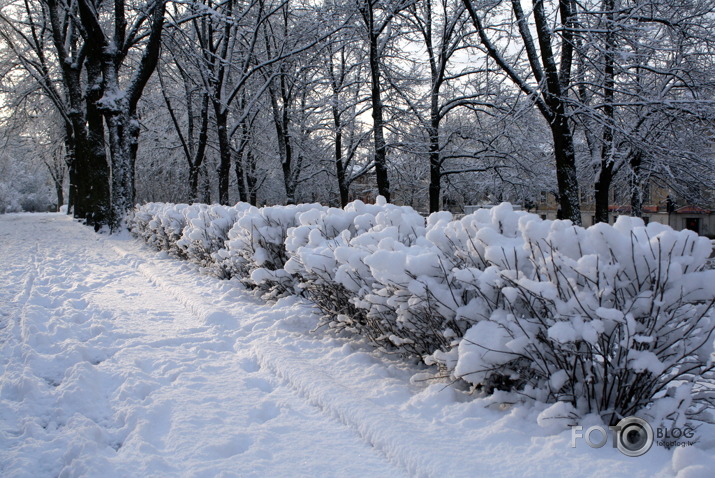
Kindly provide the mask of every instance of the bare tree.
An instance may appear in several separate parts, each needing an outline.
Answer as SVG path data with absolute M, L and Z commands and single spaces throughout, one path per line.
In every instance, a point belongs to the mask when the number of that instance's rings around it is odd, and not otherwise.
M 688 157 L 688 171 L 706 171 L 709 161 L 707 140 L 703 143 L 713 117 L 712 78 L 713 66 L 711 53 L 715 37 L 712 33 L 713 2 L 669 2 L 658 0 L 645 0 L 624 4 L 611 0 L 589 3 L 581 3 L 576 22 L 576 71 L 574 85 L 578 95 L 573 109 L 588 142 L 596 173 L 595 187 L 596 221 L 608 221 L 609 193 L 618 174 L 625 174 L 630 191 L 631 213 L 638 216 L 642 214 L 643 193 L 649 181 L 654 180 L 678 188 L 678 178 L 686 174 L 673 174 L 675 165 Z
M 412 3 L 412 0 L 359 0 L 358 9 L 363 24 L 365 37 L 368 47 L 368 60 L 371 88 L 371 105 L 373 125 L 374 153 L 374 162 L 378 193 L 390 201 L 391 193 L 387 165 L 387 145 L 384 132 L 385 124 L 383 101 L 382 66 L 383 56 L 390 41 L 394 40 L 394 33 L 391 29 L 394 20 L 398 13 Z
M 349 34 L 326 45 L 324 68 L 327 77 L 331 125 L 328 129 L 332 132 L 334 169 L 338 187 L 339 203 L 343 207 L 349 202 L 350 184 L 374 168 L 374 162 L 358 165 L 356 159 L 359 150 L 371 132 L 359 126 L 357 118 L 368 110 L 363 93 L 365 63 L 361 61 L 362 51 L 354 46 L 354 37 Z M 355 32 L 350 29 L 345 32 Z
M 182 23 L 189 23 L 195 13 L 191 9 L 186 16 L 186 10 L 175 5 L 171 13 L 174 27 L 166 30 L 164 37 L 165 50 L 168 58 L 159 64 L 158 69 L 162 98 L 181 146 L 182 151 L 188 167 L 188 199 L 190 203 L 199 202 L 199 179 L 207 155 L 210 108 L 210 95 L 201 74 L 203 56 L 195 54 L 196 38 L 197 32 L 191 27 L 181 28 Z M 178 88 L 183 95 L 172 97 L 171 92 Z M 182 113 L 185 113 L 185 122 L 181 121 Z
M 103 115 L 107 128 L 111 158 L 111 200 L 112 214 L 111 227 L 116 230 L 125 213 L 134 205 L 134 173 L 140 128 L 137 106 L 146 85 L 157 65 L 161 43 L 166 0 L 151 0 L 133 10 L 129 8 L 124 0 L 115 0 L 111 11 L 104 11 L 105 4 L 98 0 L 78 0 L 78 16 L 86 42 L 87 68 L 100 84 L 96 85 L 88 80 L 93 91 L 101 92 L 101 97 L 89 102 Z M 129 74 L 130 79 L 124 83 L 122 68 L 128 61 L 131 52 L 141 56 Z M 110 22 L 105 21 L 105 17 L 110 17 Z
M 468 38 L 473 34 L 463 2 L 457 0 L 426 0 L 409 5 L 402 14 L 409 26 L 416 34 L 427 57 L 428 78 L 420 83 L 427 83 L 427 93 L 424 98 L 413 99 L 397 85 L 392 85 L 407 103 L 409 108 L 417 118 L 427 138 L 427 148 L 429 160 L 429 212 L 441 210 L 442 179 L 447 175 L 474 170 L 474 168 L 461 169 L 446 171 L 445 166 L 446 156 L 442 154 L 445 143 L 442 133 L 442 121 L 453 111 L 458 108 L 468 108 L 475 111 L 492 105 L 484 98 L 486 94 L 479 88 L 475 89 L 471 86 L 477 82 L 471 77 L 484 71 L 484 67 L 479 65 L 466 68 L 457 68 L 452 65 L 454 57 L 472 47 Z M 418 84 L 413 90 L 418 92 L 424 88 Z M 445 91 L 446 87 L 450 88 L 449 92 Z
M 571 0 L 557 0 L 553 5 L 545 0 L 534 0 L 532 12 L 524 11 L 521 0 L 511 0 L 510 10 L 499 9 L 505 1 L 493 2 L 483 5 L 470 0 L 463 0 L 482 45 L 488 54 L 519 89 L 531 99 L 549 126 L 552 135 L 561 216 L 581 225 L 579 186 L 577 176 L 573 129 L 570 119 L 568 91 L 571 83 L 574 44 L 573 39 L 575 15 L 575 2 Z M 511 25 L 515 25 L 517 32 L 503 31 L 504 21 L 508 14 L 511 18 Z M 499 37 L 509 33 L 509 38 L 502 42 Z M 519 47 L 514 47 L 516 41 L 520 42 Z M 522 50 L 526 56 L 526 63 L 522 55 Z M 494 18 L 495 24 L 488 23 Z

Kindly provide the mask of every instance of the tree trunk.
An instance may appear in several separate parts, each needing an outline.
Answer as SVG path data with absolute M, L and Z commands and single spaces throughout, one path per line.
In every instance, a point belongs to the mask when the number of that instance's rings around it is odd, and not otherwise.
M 282 142 L 286 144 L 284 148 L 286 156 L 286 161 L 282 162 L 282 166 L 286 196 L 286 204 L 295 204 L 295 198 L 296 186 L 293 175 L 294 173 L 291 167 L 291 151 L 290 142 L 286 137 L 282 140 L 279 140 L 279 144 Z
M 389 203 L 390 199 L 390 187 L 387 166 L 387 152 L 386 143 L 384 137 L 384 123 L 382 98 L 381 94 L 378 35 L 374 30 L 374 25 L 370 16 L 371 21 L 369 22 L 368 33 L 370 37 L 369 48 L 369 62 L 371 77 L 371 99 L 373 126 L 374 144 L 374 157 L 376 178 L 378 193 L 384 197 Z
M 285 87 L 281 83 L 281 94 L 282 106 L 279 104 L 278 95 L 274 87 L 269 87 L 269 91 L 277 142 L 283 175 L 287 204 L 295 204 L 295 185 L 293 167 L 292 147 L 290 139 L 290 116 L 288 111 L 290 99 L 285 92 Z
M 205 163 L 200 166 L 201 172 L 201 202 L 205 204 L 211 204 L 211 183 L 208 169 Z
M 223 109 L 220 104 L 214 103 L 215 116 L 216 120 L 218 141 L 219 141 L 219 164 L 218 171 L 219 203 L 225 205 L 229 205 L 229 186 L 231 159 L 231 151 L 230 142 L 227 129 L 228 117 L 228 112 Z
M 52 162 L 45 162 L 49 172 L 55 188 L 56 198 L 56 203 L 55 212 L 59 212 L 64 202 L 64 188 L 65 168 L 67 156 L 71 154 L 71 137 L 66 137 L 64 142 L 65 144 L 65 150 L 64 157 L 55 157 Z
M 198 202 L 198 183 L 201 166 L 193 163 L 189 167 L 189 203 L 192 204 Z
M 256 175 L 256 161 L 250 148 L 247 153 L 246 160 L 247 165 L 246 172 L 246 181 L 249 193 L 249 203 L 254 206 L 257 206 L 257 193 L 258 183 Z
M 343 163 L 342 152 L 342 133 L 338 130 L 335 137 L 335 161 L 340 200 L 340 206 L 344 208 L 349 202 L 349 185 L 346 171 Z
M 111 159 L 111 179 L 112 229 L 117 229 L 125 213 L 132 207 L 134 194 L 132 187 L 132 150 L 128 106 L 120 88 L 119 80 L 118 62 L 114 55 L 103 53 L 104 94 L 98 105 L 103 113 L 107 128 L 107 134 Z
M 603 128 L 601 152 L 601 160 L 599 177 L 596 183 L 596 201 L 595 222 L 609 222 L 609 194 L 614 174 L 615 163 L 614 152 L 614 135 L 613 130 L 614 116 L 615 72 L 614 60 L 615 42 L 613 33 L 614 5 L 614 0 L 604 0 L 604 8 L 607 20 L 607 31 L 605 37 L 605 43 L 606 51 L 604 57 L 604 81 L 603 92 L 604 100 L 603 113 L 606 119 L 606 123 Z
M 333 123 L 335 129 L 334 148 L 334 157 L 339 193 L 340 207 L 345 207 L 349 201 L 349 185 L 347 181 L 345 167 L 343 160 L 343 139 L 341 115 L 338 106 L 337 92 L 334 97 L 332 109 Z
M 244 202 L 248 202 L 248 189 L 245 185 L 246 181 L 245 180 L 241 154 L 237 154 L 237 158 L 234 167 L 237 183 L 239 186 L 239 201 Z
M 57 202 L 56 212 L 60 212 L 62 206 L 64 202 L 64 195 L 63 186 L 64 188 L 63 180 L 56 180 L 55 183 Z
M 429 167 L 430 171 L 429 194 L 429 213 L 440 211 L 441 207 L 440 199 L 441 193 L 441 163 L 439 139 L 439 119 L 436 105 L 433 105 L 429 130 Z
M 65 141 L 65 151 L 66 157 L 65 161 L 68 169 L 68 201 L 67 214 L 72 214 L 75 203 L 76 193 L 76 174 L 75 170 L 76 166 L 76 144 L 71 127 L 67 133 Z
M 242 202 L 249 202 L 249 193 L 250 189 L 246 172 L 243 164 L 246 163 L 249 156 L 250 134 L 249 119 L 245 118 L 241 121 L 240 126 L 241 134 L 236 154 L 235 171 L 237 182 L 239 186 L 239 200 Z M 246 104 L 242 101 L 242 106 Z
M 600 170 L 598 178 L 595 184 L 595 223 L 602 222 L 608 223 L 609 219 L 609 194 L 613 177 L 613 162 L 602 164 Z
M 201 116 L 201 123 L 195 153 L 190 166 L 190 198 L 192 203 L 198 201 L 198 178 L 205 158 L 208 139 L 209 107 L 209 96 L 205 91 L 202 96 L 202 101 L 200 114 Z M 190 101 L 190 95 L 187 95 L 188 100 Z M 193 172 L 193 178 L 191 175 Z
M 579 226 L 582 222 L 579 203 L 579 189 L 576 171 L 575 153 L 572 132 L 567 122 L 568 121 L 564 114 L 557 114 L 551 126 L 552 135 L 554 143 L 557 181 L 559 190 L 559 204 L 562 218 L 571 220 L 575 224 Z M 562 104 L 559 108 L 563 108 Z
M 132 206 L 134 196 L 131 177 L 133 174 L 131 154 L 131 144 L 128 106 L 120 88 L 118 60 L 110 48 L 105 48 L 102 54 L 102 67 L 104 82 L 104 94 L 97 104 L 103 113 L 107 128 L 107 134 L 111 159 L 111 179 L 112 229 L 118 228 L 123 216 Z
M 86 131 L 84 124 L 76 126 L 87 132 L 76 135 L 78 159 L 78 178 L 76 214 L 85 219 L 86 224 L 91 225 L 97 230 L 103 226 L 110 224 L 111 207 L 110 184 L 110 174 L 105 145 L 105 133 L 102 114 L 96 104 L 103 94 L 101 86 L 102 78 L 101 67 L 96 63 L 88 59 L 86 63 L 87 69 L 86 124 Z
M 641 177 L 642 169 L 642 154 L 639 150 L 635 152 L 631 152 L 629 161 L 631 176 L 631 215 L 637 217 L 643 217 L 643 178 Z

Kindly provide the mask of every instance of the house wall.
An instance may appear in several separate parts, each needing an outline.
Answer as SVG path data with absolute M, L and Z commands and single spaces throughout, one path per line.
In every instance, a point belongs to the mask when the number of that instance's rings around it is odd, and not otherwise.
M 715 237 L 715 214 L 683 214 L 673 213 L 669 215 L 666 213 L 658 213 L 651 216 L 650 220 L 658 223 L 669 225 L 677 230 L 687 229 L 688 223 L 689 220 L 694 219 L 699 221 L 699 234 L 713 238 Z

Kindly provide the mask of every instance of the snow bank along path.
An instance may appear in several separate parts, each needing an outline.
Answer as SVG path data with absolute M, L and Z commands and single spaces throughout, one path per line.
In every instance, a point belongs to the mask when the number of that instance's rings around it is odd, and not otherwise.
M 696 448 L 671 451 L 654 447 L 645 457 L 629 458 L 610 448 L 569 447 L 570 432 L 538 427 L 535 418 L 538 411 L 524 406 L 509 408 L 474 399 L 442 383 L 410 383 L 418 368 L 373 351 L 366 345 L 311 331 L 317 323 L 309 308 L 296 299 L 285 299 L 271 306 L 259 302 L 234 281 L 220 281 L 197 272 L 196 267 L 151 251 L 130 238 L 99 236 L 63 215 L 0 215 L 0 476 L 336 476 L 674 476 L 707 476 L 715 461 Z

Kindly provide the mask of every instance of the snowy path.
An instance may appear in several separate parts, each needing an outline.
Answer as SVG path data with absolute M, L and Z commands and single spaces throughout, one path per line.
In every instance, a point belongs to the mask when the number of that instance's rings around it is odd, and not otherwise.
M 673 452 L 654 448 L 644 457 L 633 459 L 609 448 L 569 447 L 570 433 L 544 430 L 535 424 L 536 411 L 524 407 L 503 411 L 491 409 L 442 384 L 412 385 L 408 378 L 419 370 L 374 353 L 367 347 L 310 331 L 317 322 L 306 306 L 290 298 L 268 307 L 234 284 L 202 275 L 192 266 L 150 251 L 131 239 L 99 236 L 61 215 L 21 215 L 0 215 L 0 476 L 373 476 L 672 476 L 681 469 L 681 476 L 696 476 L 714 464 L 698 450 L 685 450 L 672 461 Z

